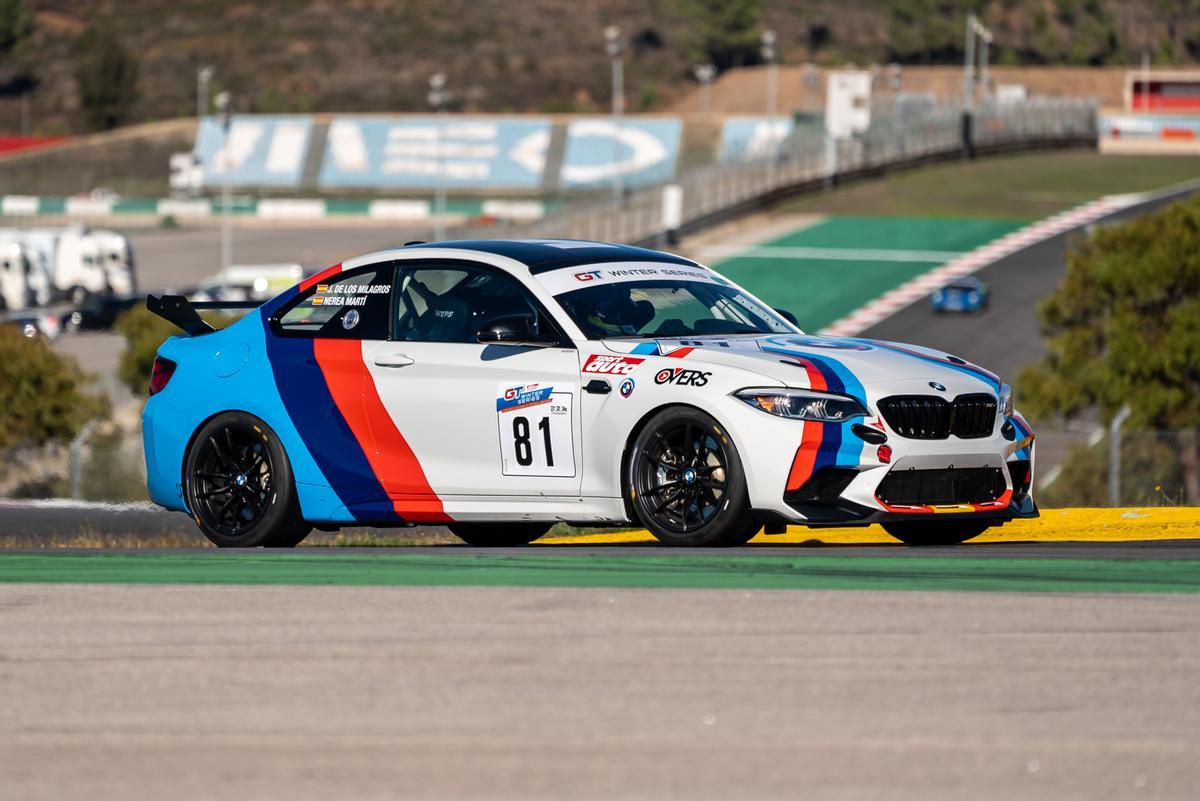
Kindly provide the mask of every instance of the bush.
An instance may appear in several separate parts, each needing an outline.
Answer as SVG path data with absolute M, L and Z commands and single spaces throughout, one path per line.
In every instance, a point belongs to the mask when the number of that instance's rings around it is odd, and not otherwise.
M 148 395 L 149 380 L 157 349 L 170 336 L 181 333 L 179 328 L 154 314 L 142 305 L 121 314 L 114 325 L 114 330 L 126 338 L 126 347 L 121 356 L 118 368 L 118 376 L 136 396 L 143 397 Z
M 5 388 L 5 400 L 0 406 L 0 449 L 42 446 L 55 443 L 66 443 L 73 439 L 89 421 L 108 413 L 107 399 L 92 393 L 87 387 L 88 379 L 73 360 L 54 351 L 43 338 L 27 338 L 16 326 L 0 324 L 0 386 Z
M 114 330 L 126 338 L 126 346 L 118 365 L 118 377 L 137 397 L 147 397 L 151 370 L 158 349 L 169 337 L 183 333 L 178 327 L 151 312 L 143 306 L 138 306 L 122 314 L 114 325 Z M 237 319 L 229 314 L 207 313 L 201 316 L 215 328 L 224 328 Z

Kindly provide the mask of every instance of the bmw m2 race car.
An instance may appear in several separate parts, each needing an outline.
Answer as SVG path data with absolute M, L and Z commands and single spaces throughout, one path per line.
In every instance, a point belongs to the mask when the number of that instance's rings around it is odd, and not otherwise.
M 155 360 L 143 423 L 150 497 L 167 509 L 187 511 L 210 539 L 220 546 L 293 546 L 314 528 L 442 524 L 474 546 L 531 543 L 559 520 L 582 525 L 641 525 L 669 545 L 729 546 L 796 524 L 816 527 L 882 524 L 893 536 L 913 545 L 958 543 L 1015 517 L 1037 516 L 1031 490 L 1034 467 L 1033 433 L 1013 405 L 1012 392 L 995 375 L 952 355 L 899 344 L 805 335 L 793 320 L 716 273 L 685 258 L 639 248 L 590 242 L 546 240 L 419 243 L 346 261 L 300 283 L 221 331 L 213 331 L 185 298 L 150 297 L 147 305 L 188 332 L 163 343 Z

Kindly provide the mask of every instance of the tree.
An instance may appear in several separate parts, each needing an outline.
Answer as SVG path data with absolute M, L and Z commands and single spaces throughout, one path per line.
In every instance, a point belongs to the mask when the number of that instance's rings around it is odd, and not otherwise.
M 107 411 L 106 402 L 86 389 L 87 379 L 75 362 L 53 350 L 43 338 L 26 338 L 16 326 L 0 324 L 0 384 L 5 390 L 4 404 L 0 404 L 0 449 L 43 446 L 51 443 L 63 444 L 73 439 L 88 422 Z
M 707 61 L 723 71 L 732 67 L 759 63 L 761 59 L 760 53 L 761 19 L 759 0 L 680 0 L 681 9 L 690 22 L 693 29 L 695 60 L 699 62 Z
M 11 55 L 33 30 L 33 17 L 23 5 L 23 0 L 0 0 L 0 61 Z
M 965 36 L 965 19 L 968 12 L 983 13 L 984 0 L 893 0 L 888 6 L 890 16 L 889 59 L 904 63 L 940 63 L 961 61 Z
M 76 73 L 80 105 L 85 127 L 93 131 L 106 130 L 116 127 L 129 118 L 137 97 L 138 63 L 135 57 L 127 51 L 108 28 L 92 26 L 79 39 Z
M 1186 432 L 1178 438 L 1178 455 L 1187 500 L 1200 503 L 1200 452 L 1195 431 L 1200 425 L 1200 198 L 1178 203 L 1134 221 L 1101 229 L 1070 253 L 1064 283 L 1038 307 L 1049 353 L 1041 362 L 1020 372 L 1018 385 L 1022 406 L 1034 416 L 1073 415 L 1095 407 L 1106 420 L 1127 403 L 1132 411 L 1129 426 Z

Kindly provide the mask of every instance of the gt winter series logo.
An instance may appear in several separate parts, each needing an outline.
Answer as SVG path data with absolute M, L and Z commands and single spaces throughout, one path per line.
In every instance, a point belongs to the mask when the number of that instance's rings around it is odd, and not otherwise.
M 496 411 L 501 412 L 506 412 L 550 402 L 553 386 L 543 386 L 537 383 L 505 388 L 496 402 Z
M 691 386 L 702 387 L 708 383 L 711 373 L 692 369 L 687 369 L 680 367 L 674 368 L 665 368 L 656 373 L 654 380 L 657 385 L 670 384 L 677 386 Z
M 582 369 L 582 373 L 589 373 L 613 375 L 627 375 L 633 372 L 645 359 L 625 356 L 601 355 L 589 356 Z

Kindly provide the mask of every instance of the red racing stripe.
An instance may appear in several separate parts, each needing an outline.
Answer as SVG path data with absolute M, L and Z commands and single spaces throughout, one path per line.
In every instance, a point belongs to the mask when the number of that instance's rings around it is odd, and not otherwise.
M 818 391 L 826 391 L 828 387 L 825 377 L 815 365 L 810 361 L 801 357 L 791 357 L 788 361 L 804 368 L 806 372 L 810 384 L 809 388 Z
M 314 339 L 314 353 L 335 403 L 363 450 L 373 472 L 391 500 L 396 513 L 406 520 L 417 522 L 448 522 L 452 519 L 445 514 L 442 504 L 430 485 L 415 455 L 401 433 L 397 430 L 380 398 L 362 357 L 362 343 L 356 340 Z
M 304 292 L 320 281 L 324 281 L 341 272 L 342 265 L 339 263 L 325 269 L 312 276 L 301 281 L 299 288 L 299 292 Z
M 802 441 L 795 455 L 789 474 L 786 486 L 787 491 L 794 491 L 799 489 L 812 475 L 816 458 L 823 440 L 824 424 L 815 422 L 804 421 L 802 425 Z
M 823 440 L 825 424 L 807 421 L 802 423 L 802 442 L 795 455 L 786 486 L 787 492 L 799 489 L 812 475 L 816 458 Z M 823 375 L 813 363 L 800 357 L 793 357 L 792 362 L 805 368 L 811 389 L 821 391 L 827 390 L 827 384 Z

